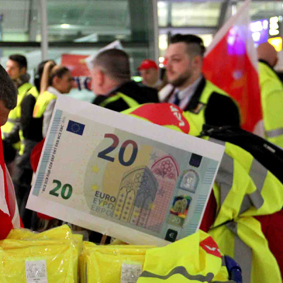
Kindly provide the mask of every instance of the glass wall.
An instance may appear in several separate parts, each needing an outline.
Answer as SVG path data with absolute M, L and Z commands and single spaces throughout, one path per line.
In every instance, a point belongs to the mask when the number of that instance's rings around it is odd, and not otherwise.
M 199 27 L 209 27 L 213 26 L 213 27 L 217 26 L 220 12 L 221 4 L 220 2 L 214 2 L 208 1 L 206 2 L 201 1 L 197 2 L 180 2 L 172 3 L 172 15 L 171 22 L 172 26 L 177 27 L 184 27 L 188 26 Z
M 101 48 L 113 41 L 119 39 L 126 50 L 131 56 L 131 63 L 133 75 L 137 74 L 136 68 L 144 58 L 157 59 L 155 45 L 157 37 L 154 33 L 154 13 L 153 5 L 157 3 L 159 31 L 159 56 L 163 57 L 167 48 L 170 36 L 176 33 L 190 33 L 199 35 L 203 38 L 206 46 L 210 44 L 214 35 L 223 23 L 229 14 L 229 9 L 225 5 L 228 1 L 234 13 L 243 1 L 210 0 L 164 0 L 160 1 L 146 0 L 46 0 L 48 24 L 49 57 L 60 62 L 61 55 L 67 52 L 77 54 L 94 54 Z M 0 51 L 1 63 L 5 62 L 5 58 L 16 51 L 26 54 L 29 59 L 29 64 L 31 69 L 35 68 L 41 59 L 41 19 L 40 6 L 41 0 L 0 0 Z M 251 16 L 253 21 L 265 19 L 269 21 L 274 16 L 278 17 L 278 22 L 274 19 L 269 22 L 269 28 L 278 25 L 279 31 L 273 28 L 271 39 L 279 48 L 282 44 L 281 29 L 281 22 L 283 14 L 283 1 L 259 1 L 252 1 L 251 8 Z M 258 38 L 257 30 L 254 37 Z M 161 65 L 164 58 L 160 58 Z
M 24 42 L 39 41 L 41 40 L 40 31 L 40 16 L 38 12 L 38 1 L 30 0 L 0 0 L 0 41 L 9 42 Z
M 198 34 L 204 41 L 205 47 L 211 43 L 214 34 L 218 28 L 223 0 L 205 1 L 207 0 L 191 1 L 168 1 L 164 0 L 158 2 L 159 31 L 159 43 L 160 65 L 162 68 L 165 52 L 168 45 L 168 41 L 171 36 L 177 33 Z
M 203 38 L 206 47 L 210 44 L 215 34 L 228 18 L 232 16 L 243 3 L 243 0 L 163 0 L 158 1 L 159 37 L 159 49 L 161 66 L 164 59 L 165 51 L 168 45 L 168 41 L 171 36 L 177 33 L 188 34 L 196 34 Z M 283 31 L 283 0 L 273 1 L 252 0 L 250 8 L 250 13 L 253 24 L 253 36 L 256 45 L 261 42 L 262 36 L 272 43 L 278 51 L 282 50 L 283 40 L 282 41 Z M 268 38 L 266 34 L 262 35 L 258 34 L 266 31 L 266 21 L 268 21 Z M 283 68 L 283 55 L 281 51 L 278 56 L 282 58 L 282 70 Z
M 154 12 L 153 5 L 154 1 L 150 0 L 45 0 L 46 4 L 49 48 L 48 58 L 53 59 L 60 63 L 61 57 L 64 53 L 74 54 L 89 55 L 96 54 L 98 50 L 117 39 L 121 41 L 122 45 L 129 54 L 131 59 L 132 74 L 137 75 L 136 69 L 144 58 L 157 58 L 155 45 L 157 36 L 154 33 Z M 30 73 L 31 74 L 41 60 L 41 27 L 42 23 L 41 18 L 41 0 L 0 0 L 0 50 L 1 64 L 5 65 L 9 55 L 15 53 L 24 54 L 28 59 Z

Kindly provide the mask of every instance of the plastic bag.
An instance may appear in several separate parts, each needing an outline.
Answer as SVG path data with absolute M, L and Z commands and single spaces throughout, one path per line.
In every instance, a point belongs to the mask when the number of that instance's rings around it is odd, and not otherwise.
M 78 270 L 74 270 L 74 256 L 76 256 L 75 248 L 72 244 L 70 240 L 55 241 L 53 240 L 36 240 L 32 241 L 20 240 L 13 240 L 7 239 L 2 242 L 0 253 L 0 282 L 3 283 L 31 283 L 35 282 L 48 283 L 52 282 L 61 283 L 72 283 L 76 282 L 75 274 Z
M 15 229 L 11 231 L 7 238 L 11 240 L 11 241 L 16 240 L 20 240 L 30 242 L 28 245 L 32 245 L 31 243 L 34 243 L 38 245 L 43 245 L 43 246 L 51 244 L 55 244 L 59 245 L 68 243 L 71 247 L 72 253 L 73 272 L 74 282 L 79 282 L 78 265 L 78 257 L 82 251 L 83 239 L 82 235 L 72 234 L 71 230 L 68 225 L 64 225 L 39 233 L 34 233 L 28 230 L 24 229 Z M 4 240 L 1 245 L 6 249 L 11 247 L 11 242 Z M 2 245 L 6 241 L 5 247 Z M 24 242 L 19 241 L 20 244 Z M 16 245 L 16 242 L 13 243 Z M 7 243 L 10 243 L 8 246 Z
M 98 282 L 101 283 L 129 283 L 125 278 L 130 277 L 134 274 L 136 281 L 142 270 L 146 252 L 149 249 L 154 248 L 151 246 L 142 246 L 124 245 L 126 246 L 119 245 L 97 246 L 91 243 L 84 242 L 84 249 L 80 259 L 80 275 L 82 283 Z

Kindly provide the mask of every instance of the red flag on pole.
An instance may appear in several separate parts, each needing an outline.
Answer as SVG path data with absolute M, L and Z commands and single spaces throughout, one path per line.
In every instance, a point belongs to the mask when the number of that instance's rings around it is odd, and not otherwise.
M 206 78 L 219 87 L 231 95 L 238 103 L 241 113 L 241 122 L 243 129 L 260 134 L 262 130 L 262 115 L 259 83 L 257 61 L 257 55 L 252 38 L 250 28 L 250 23 L 249 8 L 250 0 L 246 0 L 236 15 L 231 18 L 226 23 L 219 31 L 211 44 L 208 48 L 204 59 L 203 72 Z

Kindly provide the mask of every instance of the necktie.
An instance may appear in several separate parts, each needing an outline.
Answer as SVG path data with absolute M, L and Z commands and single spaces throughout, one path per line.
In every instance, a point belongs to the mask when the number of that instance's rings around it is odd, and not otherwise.
M 178 106 L 179 106 L 180 102 L 179 96 L 179 92 L 177 92 L 176 94 L 175 92 L 173 103 L 174 104 Z

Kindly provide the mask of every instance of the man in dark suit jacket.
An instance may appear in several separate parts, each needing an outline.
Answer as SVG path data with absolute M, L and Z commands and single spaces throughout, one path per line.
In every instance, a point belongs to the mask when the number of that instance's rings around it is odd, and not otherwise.
M 205 50 L 202 39 L 194 35 L 184 35 L 178 34 L 172 37 L 171 42 L 166 53 L 166 65 L 168 82 L 175 87 L 167 96 L 164 101 L 176 104 L 183 110 L 185 110 L 191 121 L 191 123 L 195 125 L 197 129 L 193 134 L 197 135 L 201 132 L 203 123 L 215 126 L 223 126 L 225 125 L 240 126 L 240 117 L 238 108 L 235 102 L 229 96 L 229 95 L 214 85 L 204 77 L 202 73 L 203 57 Z

